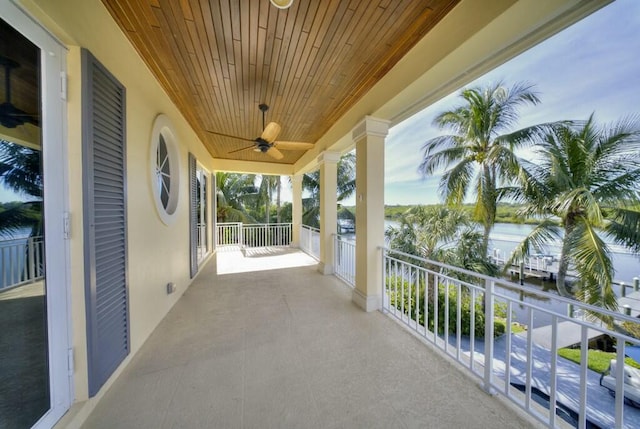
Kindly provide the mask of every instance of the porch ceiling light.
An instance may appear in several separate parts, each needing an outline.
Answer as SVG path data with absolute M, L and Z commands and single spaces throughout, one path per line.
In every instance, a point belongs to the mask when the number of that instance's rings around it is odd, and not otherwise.
M 271 3 L 276 7 L 280 9 L 286 9 L 290 7 L 292 5 L 293 1 L 294 0 L 270 0 Z

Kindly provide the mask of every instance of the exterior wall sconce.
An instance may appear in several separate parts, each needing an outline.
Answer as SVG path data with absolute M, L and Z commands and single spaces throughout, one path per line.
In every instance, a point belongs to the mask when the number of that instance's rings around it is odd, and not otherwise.
M 270 0 L 271 4 L 280 9 L 286 9 L 290 7 L 292 5 L 293 1 L 294 0 Z

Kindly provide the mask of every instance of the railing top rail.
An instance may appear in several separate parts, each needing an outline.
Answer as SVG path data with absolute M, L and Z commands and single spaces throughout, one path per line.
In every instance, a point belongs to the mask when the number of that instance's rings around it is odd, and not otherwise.
M 332 234 L 333 237 L 338 240 L 352 245 L 355 245 L 355 242 L 344 237 L 346 236 L 342 234 Z
M 24 236 L 26 237 L 18 238 L 13 238 L 4 240 L 0 240 L 0 243 L 21 242 L 27 239 L 34 240 L 32 241 L 42 240 L 44 236 Z
M 301 228 L 306 229 L 317 232 L 320 232 L 320 229 L 306 225 L 302 224 L 304 225 L 301 225 Z
M 244 227 L 255 227 L 274 226 L 289 226 L 293 224 L 291 223 L 257 223 L 253 224 L 243 224 Z
M 494 277 L 457 267 L 446 264 L 436 261 L 430 260 L 396 250 L 391 249 L 384 246 L 378 247 L 383 251 L 411 258 L 418 261 L 449 270 L 453 270 L 485 281 L 490 281 L 518 292 L 522 292 L 528 294 L 533 294 L 540 297 L 556 300 L 567 304 L 571 304 L 580 309 L 586 310 L 613 317 L 617 319 L 636 323 L 638 319 L 618 312 L 614 312 L 600 307 L 585 303 L 569 298 L 532 288 L 520 285 L 510 281 Z
M 216 226 L 231 226 L 242 225 L 242 222 L 216 222 Z

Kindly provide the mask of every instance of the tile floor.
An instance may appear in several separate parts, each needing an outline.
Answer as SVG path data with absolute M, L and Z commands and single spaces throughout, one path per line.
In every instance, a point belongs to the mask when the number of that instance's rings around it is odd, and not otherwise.
M 244 256 L 238 252 L 221 252 L 207 266 L 147 341 L 120 378 L 114 384 L 85 423 L 84 428 L 481 428 L 523 428 L 531 426 L 500 401 L 485 394 L 478 385 L 450 363 L 380 312 L 364 313 L 351 302 L 351 289 L 333 276 L 323 276 L 315 271 L 315 260 L 295 250 L 277 250 L 273 252 L 251 252 Z

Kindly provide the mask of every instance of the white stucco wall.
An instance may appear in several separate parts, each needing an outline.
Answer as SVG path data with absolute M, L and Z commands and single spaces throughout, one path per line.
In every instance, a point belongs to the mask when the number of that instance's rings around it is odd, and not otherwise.
M 24 0 L 23 5 L 56 36 L 64 42 L 68 49 L 68 131 L 70 206 L 72 225 L 71 250 L 71 277 L 72 333 L 75 362 L 74 384 L 76 401 L 86 400 L 88 396 L 83 252 L 82 183 L 81 73 L 80 62 L 81 48 L 87 49 L 126 87 L 127 201 L 130 334 L 132 356 L 136 352 L 190 284 L 189 268 L 188 153 L 194 153 L 200 163 L 209 170 L 213 171 L 212 159 L 189 125 L 157 81 L 138 54 L 99 0 Z M 152 128 L 155 117 L 161 113 L 167 115 L 173 124 L 179 144 L 180 170 L 180 195 L 175 222 L 168 226 L 163 223 L 157 213 L 153 197 L 150 170 L 150 149 Z M 177 293 L 166 295 L 166 285 L 169 281 L 177 285 Z

